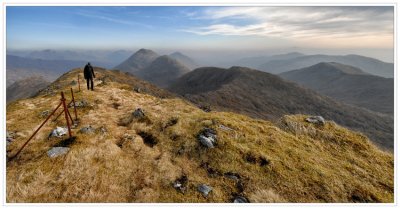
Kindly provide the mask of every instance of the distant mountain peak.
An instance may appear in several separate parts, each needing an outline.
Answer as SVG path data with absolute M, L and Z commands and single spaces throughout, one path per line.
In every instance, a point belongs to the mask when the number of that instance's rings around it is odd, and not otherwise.
M 352 66 L 343 64 L 336 62 L 321 62 L 308 68 L 312 69 L 331 70 L 340 71 L 341 73 L 359 75 L 361 75 L 368 74 L 359 68 Z

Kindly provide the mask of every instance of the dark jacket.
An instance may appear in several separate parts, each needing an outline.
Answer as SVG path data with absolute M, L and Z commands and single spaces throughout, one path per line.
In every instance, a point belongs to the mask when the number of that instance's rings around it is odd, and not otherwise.
M 87 64 L 84 68 L 84 78 L 87 79 L 95 78 L 95 76 L 93 68 L 91 65 Z

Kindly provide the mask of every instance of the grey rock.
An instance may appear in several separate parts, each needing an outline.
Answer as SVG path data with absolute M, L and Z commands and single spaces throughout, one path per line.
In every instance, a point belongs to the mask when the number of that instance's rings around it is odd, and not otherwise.
M 202 145 L 208 148 L 214 148 L 216 146 L 217 142 L 217 135 L 215 130 L 213 129 L 208 128 L 204 128 L 200 133 L 198 136 L 198 139 Z
M 209 186 L 205 184 L 202 184 L 197 187 L 199 188 L 197 188 L 200 193 L 203 193 L 201 194 L 205 197 L 207 197 L 210 192 L 212 191 L 212 187 Z
M 134 87 L 133 90 L 138 93 L 140 93 L 142 91 L 140 87 Z
M 83 100 L 79 101 L 75 101 L 75 107 L 82 107 L 80 108 L 84 107 L 88 107 L 89 105 L 89 104 L 86 100 Z M 74 106 L 72 102 L 69 106 L 72 107 Z
M 52 130 L 49 136 L 49 138 L 52 137 L 57 137 L 59 138 L 67 134 L 68 130 L 67 128 L 61 127 L 57 127 L 56 129 Z
M 234 198 L 233 203 L 249 203 L 248 199 L 242 196 L 238 196 Z
M 48 151 L 47 150 L 47 155 L 51 158 L 53 158 L 63 155 L 67 154 L 70 149 L 71 148 L 65 147 L 53 147 L 53 148 Z
M 88 126 L 81 128 L 79 132 L 85 134 L 91 134 L 95 133 L 95 128 L 93 128 L 93 127 L 89 125 L 90 126 Z
M 173 187 L 180 192 L 183 193 L 185 192 L 187 188 L 186 187 L 188 180 L 187 176 L 184 175 L 182 176 L 173 183 Z
M 9 142 L 13 142 L 15 138 L 16 132 L 6 131 L 6 141 Z
M 221 125 L 223 124 L 219 125 L 219 128 L 226 131 L 233 131 L 235 130 L 231 128 L 223 125 Z
M 145 115 L 144 111 L 140 108 L 137 109 L 132 113 L 133 117 L 138 119 L 146 117 L 145 116 Z
M 324 125 L 325 123 L 325 119 L 321 116 L 311 116 L 305 119 L 306 122 L 307 120 L 307 122 L 316 124 L 320 125 Z

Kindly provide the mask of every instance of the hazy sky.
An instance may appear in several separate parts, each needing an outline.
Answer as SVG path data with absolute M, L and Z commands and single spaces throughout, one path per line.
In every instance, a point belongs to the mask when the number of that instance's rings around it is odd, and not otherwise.
M 209 50 L 255 50 L 289 48 L 293 47 L 335 49 L 393 49 L 393 7 L 186 7 L 81 7 L 43 7 L 7 6 L 7 49 L 116 49 L 149 48 L 166 49 L 171 48 Z

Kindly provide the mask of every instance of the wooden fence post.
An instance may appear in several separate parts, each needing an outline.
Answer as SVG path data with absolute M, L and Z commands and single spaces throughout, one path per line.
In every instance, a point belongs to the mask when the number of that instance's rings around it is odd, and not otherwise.
M 66 100 L 64 96 L 64 92 L 61 92 L 61 101 L 63 105 L 64 109 L 65 117 L 67 124 L 69 136 L 70 138 L 72 137 L 70 123 L 69 124 L 68 114 L 68 110 L 65 102 Z

